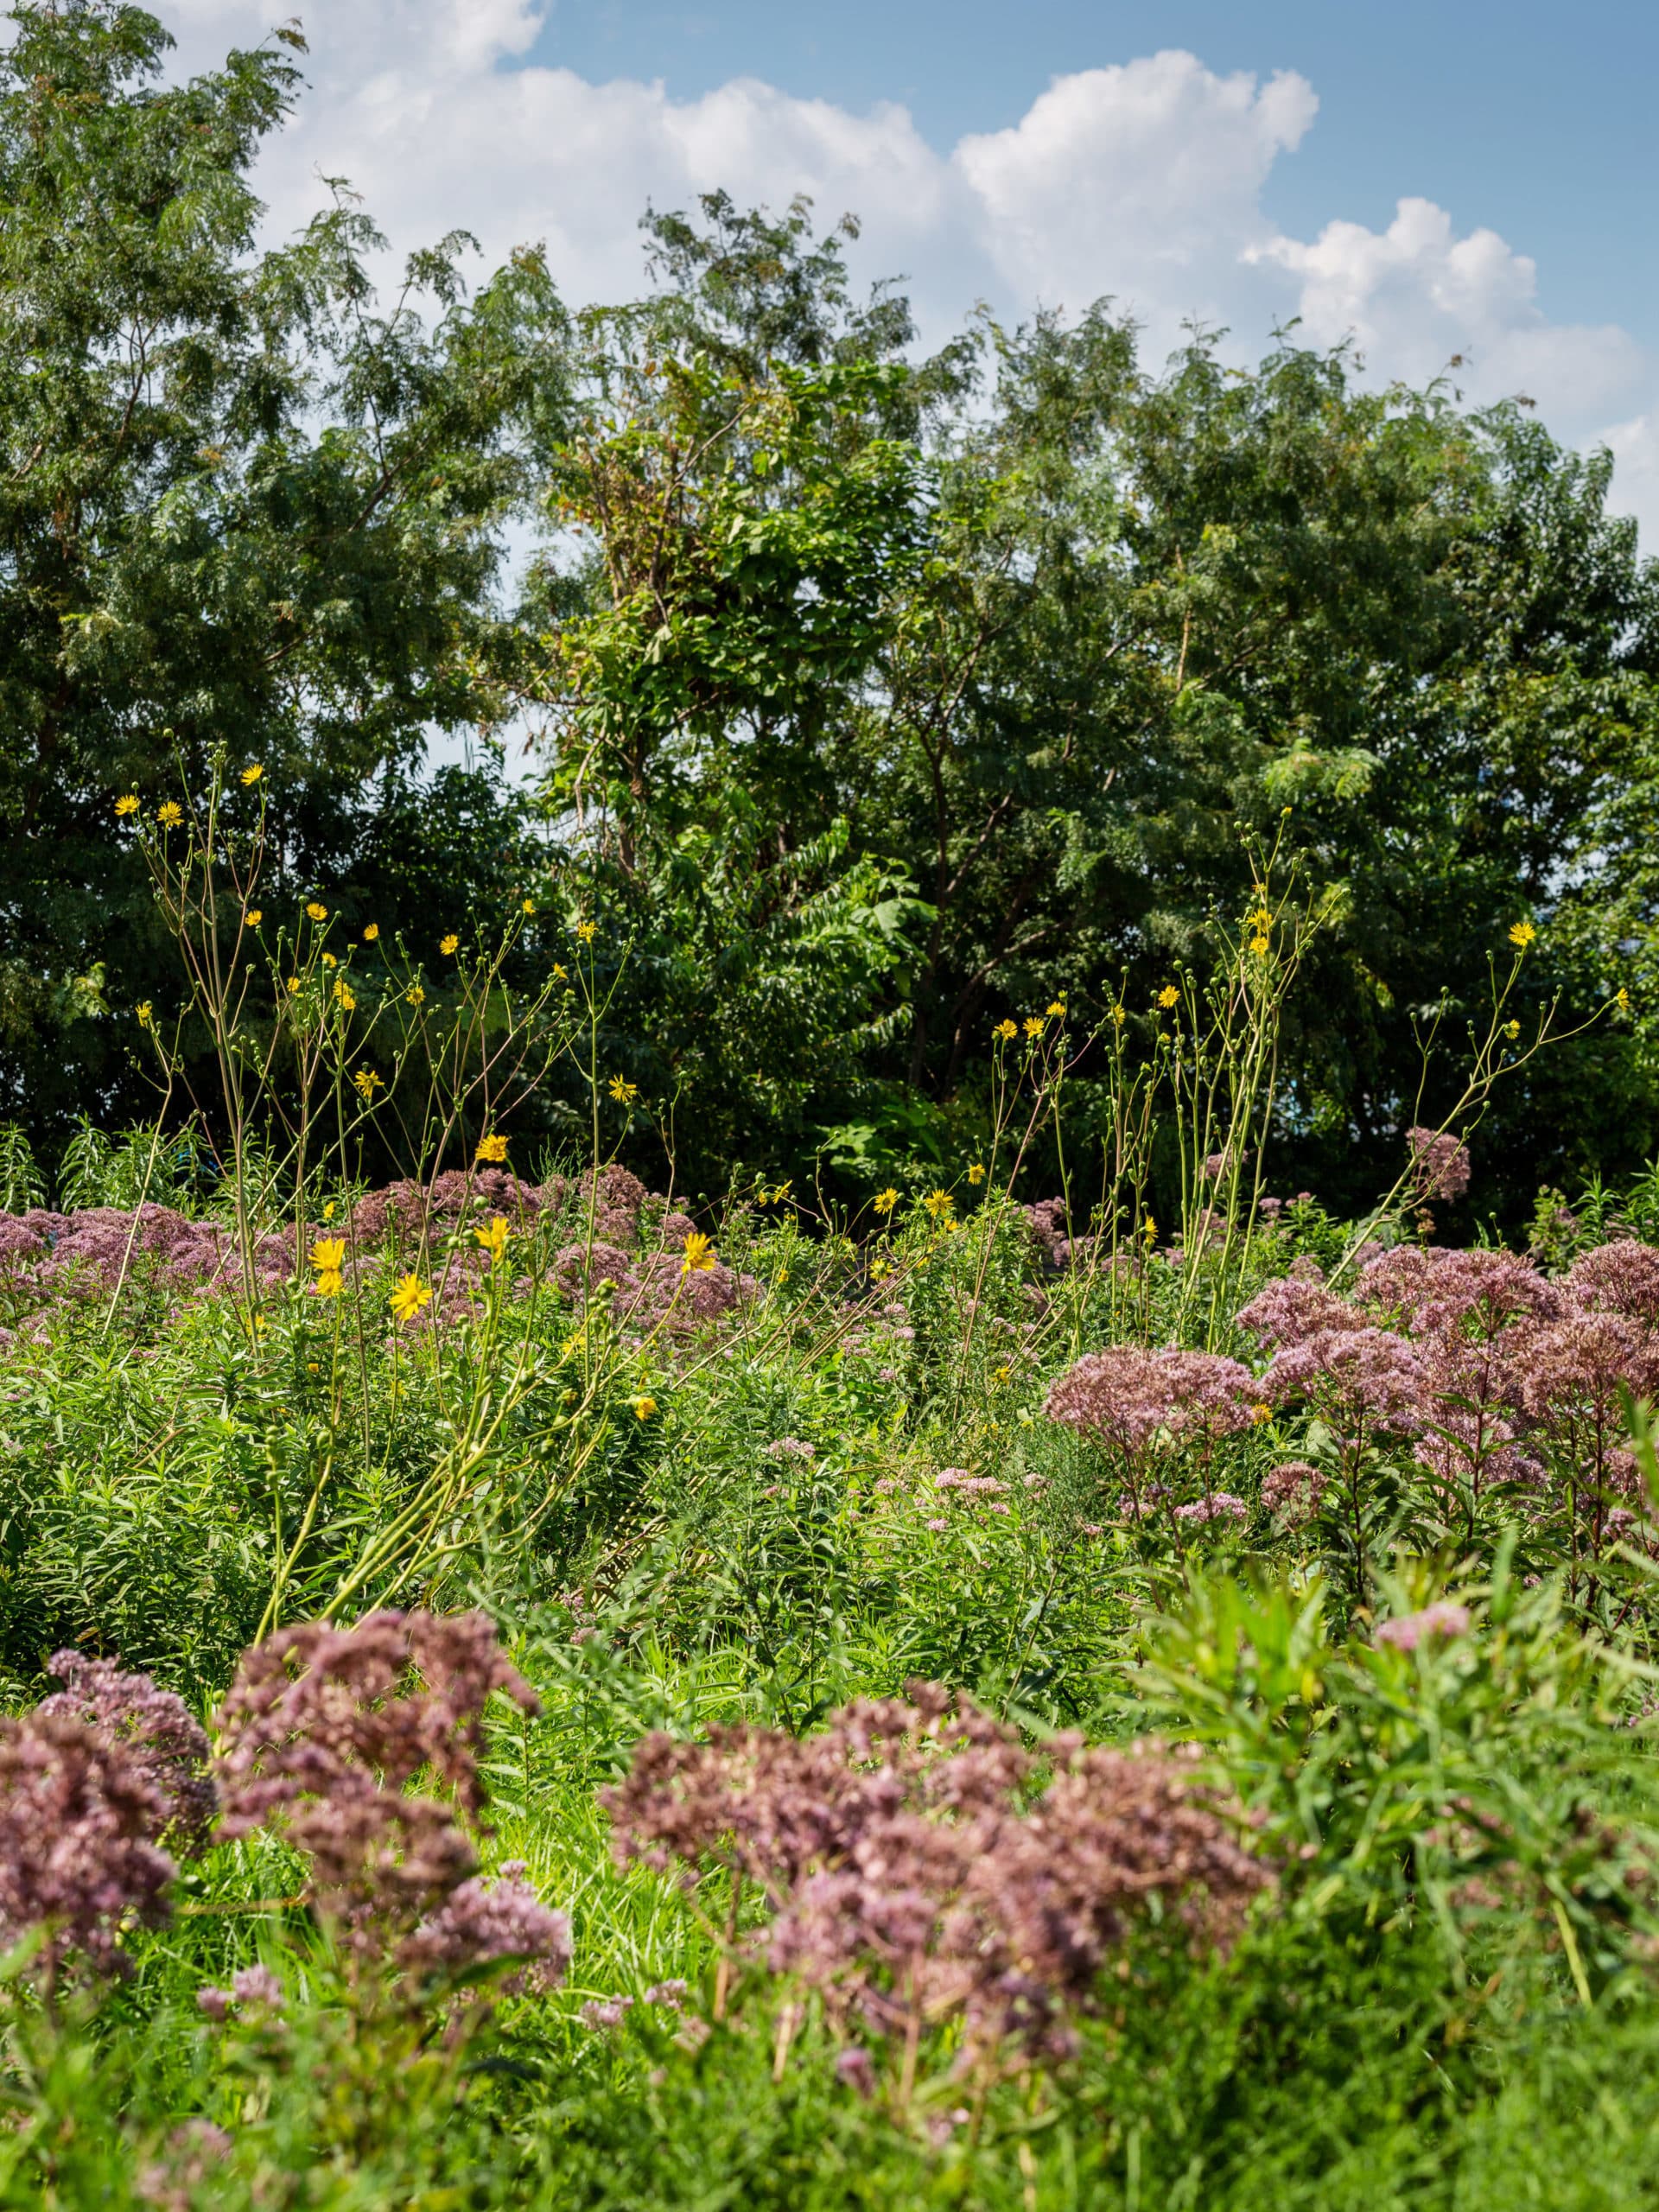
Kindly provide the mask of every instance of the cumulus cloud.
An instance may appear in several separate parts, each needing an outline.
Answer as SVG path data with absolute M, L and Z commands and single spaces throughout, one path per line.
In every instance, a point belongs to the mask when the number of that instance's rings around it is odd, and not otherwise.
M 857 263 L 867 274 L 906 273 L 928 337 L 941 337 L 982 297 L 1014 316 L 1040 302 L 1075 310 L 1105 294 L 1140 317 L 1155 355 L 1189 318 L 1230 326 L 1241 355 L 1258 350 L 1273 326 L 1294 315 L 1317 341 L 1355 338 L 1373 375 L 1423 380 L 1462 354 L 1459 382 L 1476 399 L 1526 391 L 1560 433 L 1585 441 L 1607 429 L 1620 460 L 1615 493 L 1659 526 L 1659 368 L 1620 327 L 1560 324 L 1543 311 L 1534 262 L 1491 228 L 1459 232 L 1450 212 L 1406 196 L 1385 230 L 1333 219 L 1311 240 L 1284 235 L 1264 213 L 1262 191 L 1274 164 L 1316 127 L 1316 89 L 1296 73 L 1216 74 L 1192 54 L 1173 51 L 1058 77 L 1008 126 L 935 149 L 897 103 L 858 113 L 740 76 L 696 99 L 674 99 L 660 82 L 594 82 L 529 58 L 548 19 L 547 0 L 316 0 L 306 16 L 311 90 L 259 168 L 273 232 L 291 231 L 320 201 L 323 175 L 346 176 L 401 252 L 457 225 L 476 232 L 491 263 L 520 241 L 545 240 L 555 276 L 573 302 L 629 296 L 642 281 L 638 219 L 646 203 L 678 207 L 714 187 L 778 207 L 805 191 L 826 222 L 851 209 L 866 223 Z M 270 0 L 161 0 L 181 39 L 181 66 L 200 67 L 266 32 Z

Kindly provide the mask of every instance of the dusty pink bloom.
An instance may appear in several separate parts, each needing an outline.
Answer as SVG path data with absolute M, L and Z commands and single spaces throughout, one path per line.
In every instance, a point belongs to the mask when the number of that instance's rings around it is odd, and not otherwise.
M 1439 1637 L 1451 1638 L 1468 1635 L 1472 1619 L 1467 1608 L 1451 1600 L 1440 1600 L 1414 1613 L 1379 1623 L 1374 1632 L 1375 1643 L 1407 1651 L 1414 1650 L 1425 1639 Z
M 1327 1289 L 1317 1262 L 1305 1257 L 1295 1263 L 1287 1275 L 1270 1281 L 1236 1315 L 1237 1324 L 1265 1348 L 1281 1347 L 1304 1343 L 1313 1335 L 1364 1327 L 1367 1317 L 1351 1303 Z
M 1244 1499 L 1224 1491 L 1216 1491 L 1205 1497 L 1175 1508 L 1175 1517 L 1184 1522 L 1205 1523 L 1224 1521 L 1242 1522 L 1249 1518 L 1249 1508 Z
M 221 1833 L 231 1839 L 273 1822 L 311 1859 L 311 1896 L 361 1955 L 382 1956 L 396 1936 L 435 1912 L 474 1870 L 476 1854 L 449 1802 L 408 1794 L 405 1785 L 426 1768 L 448 1783 L 459 1806 L 476 1815 L 484 1799 L 478 1770 L 484 1711 L 492 1692 L 502 1691 L 529 1712 L 537 1701 L 498 1647 L 493 1626 L 484 1616 L 381 1611 L 344 1630 L 317 1622 L 284 1630 L 246 1653 L 218 1718 L 224 1746 L 219 1769 L 225 1808 Z
M 1052 1384 L 1044 1405 L 1048 1417 L 1124 1454 L 1137 1454 L 1161 1432 L 1173 1439 L 1223 1434 L 1249 1426 L 1262 1394 L 1250 1371 L 1237 1362 L 1216 1355 L 1170 1350 L 1149 1352 L 1135 1347 L 1120 1347 L 1085 1356 Z
M 844 2084 L 852 2087 L 867 2101 L 874 2097 L 876 2084 L 875 2069 L 870 2052 L 863 2045 L 848 2045 L 838 2053 L 836 2064 L 836 2077 Z
M 162 2158 L 140 2169 L 135 2177 L 134 2194 L 143 2203 L 157 2208 L 157 2212 L 189 2212 L 208 2200 L 205 2194 L 217 2171 L 231 2156 L 233 2140 L 226 2131 L 202 2119 L 187 2120 L 171 2133 Z
M 1320 1469 L 1308 1461 L 1291 1460 L 1274 1466 L 1262 1480 L 1262 1498 L 1264 1508 L 1286 1521 L 1294 1522 L 1310 1519 L 1319 1510 L 1327 1478 Z
M 167 1891 L 176 1869 L 156 1840 L 169 1823 L 174 1804 L 141 1751 L 75 1717 L 36 1713 L 17 1719 L 0 1719 L 0 1947 L 10 1948 L 32 1930 L 44 1931 L 40 1961 L 46 1980 L 54 1980 L 68 1953 L 77 1953 L 95 1972 L 109 1974 L 124 1966 L 118 1934 L 127 1923 L 156 1925 L 168 1916 Z
M 1242 1905 L 1271 1878 L 1233 1841 L 1233 1814 L 1191 1771 L 1185 1755 L 1080 1753 L 1075 1739 L 1058 1739 L 1052 1754 L 1077 1761 L 1027 1815 L 1020 1796 L 1033 1761 L 1014 1731 L 935 1685 L 912 1683 L 908 1703 L 862 1701 L 836 1715 L 822 1735 L 800 1739 L 766 1730 L 715 1729 L 706 1745 L 646 1737 L 626 1782 L 600 1794 L 613 1821 L 617 1858 L 696 1869 L 712 1858 L 754 1879 L 774 1909 L 764 1941 L 769 1965 L 820 1988 L 836 2014 L 854 2007 L 880 2031 L 897 2029 L 916 2005 L 931 2018 L 962 2010 L 977 2032 L 1046 2028 L 1056 2007 L 1086 1999 L 1105 1957 L 1155 1895 L 1202 1942 L 1224 1941 Z
M 1411 1158 L 1414 1192 L 1419 1199 L 1454 1201 L 1464 1194 L 1471 1179 L 1471 1163 L 1467 1147 L 1452 1135 L 1438 1133 L 1426 1127 L 1412 1127 L 1406 1135 Z
M 1319 1332 L 1304 1342 L 1287 1346 L 1276 1354 L 1263 1379 L 1263 1391 L 1276 1402 L 1303 1399 L 1348 1435 L 1382 1433 L 1410 1433 L 1422 1425 L 1426 1378 L 1421 1359 L 1406 1340 L 1389 1332 L 1368 1327 Z
M 1586 1311 L 1611 1313 L 1650 1326 L 1659 1322 L 1659 1249 L 1631 1240 L 1613 1243 L 1583 1254 L 1574 1261 L 1565 1280 L 1568 1297 Z
M 928 1530 L 934 1533 L 940 1533 L 948 1530 L 950 1524 L 948 1519 L 938 1517 L 927 1519 L 925 1524 Z
M 1659 1342 L 1629 1320 L 1610 1313 L 1592 1313 L 1568 1319 L 1538 1332 L 1530 1340 L 1520 1380 L 1520 1395 L 1527 1413 L 1559 1433 L 1572 1427 L 1608 1439 L 1623 1433 L 1622 1389 L 1646 1396 L 1659 1388 Z
M 594 2031 L 607 2031 L 619 2026 L 634 2003 L 631 1995 L 619 1994 L 607 1999 L 587 2000 L 580 2009 L 580 2017 L 584 2025 Z
M 206 1984 L 197 1991 L 197 2006 L 207 2018 L 222 2024 L 233 2009 L 247 2008 L 257 2016 L 281 2013 L 285 2004 L 285 1991 L 278 1977 L 265 1966 L 257 1965 L 238 1970 L 233 1976 L 229 1990 Z
M 677 2012 L 682 2010 L 689 1992 L 689 1984 L 683 1978 L 671 1978 L 652 1985 L 645 1993 L 644 2000 L 646 2004 Z
M 786 1436 L 776 1440 L 763 1447 L 763 1456 L 774 1459 L 791 1459 L 810 1461 L 816 1456 L 816 1447 L 810 1443 L 802 1441 L 791 1436 Z
M 1543 1321 L 1555 1319 L 1564 1308 L 1560 1294 L 1525 1259 L 1507 1250 L 1478 1248 L 1465 1249 L 1402 1245 L 1372 1257 L 1362 1269 L 1356 1296 L 1392 1325 L 1420 1338 L 1460 1336 L 1491 1340 L 1516 1321 Z
M 517 1870 L 493 1880 L 470 1879 L 459 1884 L 437 1910 L 423 1920 L 399 1948 L 399 1963 L 422 1975 L 439 1975 L 463 1984 L 467 1974 L 514 1961 L 518 1968 L 499 1985 L 507 1995 L 546 1993 L 561 1984 L 572 1955 L 569 1916 L 545 1906 Z
M 168 1806 L 167 1840 L 189 1857 L 205 1848 L 217 1809 L 217 1793 L 208 1769 L 210 1745 L 205 1732 L 179 1696 L 159 1688 L 146 1674 L 121 1671 L 118 1661 L 89 1658 L 69 1649 L 54 1654 L 48 1669 L 66 1687 L 44 1699 L 35 1709 L 36 1719 L 73 1719 L 92 1727 L 124 1749 L 158 1789 Z

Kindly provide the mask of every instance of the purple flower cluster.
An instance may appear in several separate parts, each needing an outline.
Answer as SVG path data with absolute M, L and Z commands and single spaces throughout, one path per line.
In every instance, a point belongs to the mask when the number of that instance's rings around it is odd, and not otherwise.
M 715 1729 L 702 1744 L 653 1734 L 640 1741 L 626 1780 L 601 1793 L 613 1823 L 617 1859 L 696 1870 L 715 1860 L 758 1885 L 773 1910 L 762 1944 L 768 1966 L 820 1990 L 837 2015 L 855 2009 L 880 2032 L 961 2012 L 975 2034 L 1046 2033 L 1064 2008 L 1087 2003 L 1102 1970 L 1155 1899 L 1197 1944 L 1223 1946 L 1272 1874 L 1239 1840 L 1237 1810 L 1203 1782 L 1191 1754 L 1147 1745 L 1126 1752 L 1085 1751 L 1071 1738 L 1049 1747 L 1061 1770 L 1029 1811 L 1022 1802 L 1036 1762 L 1014 1731 L 937 1684 L 912 1683 L 906 1701 L 859 1701 L 835 1715 L 821 1735 L 803 1738 L 760 1728 Z
M 218 1808 L 218 1793 L 208 1767 L 211 1748 L 205 1731 L 179 1696 L 158 1688 L 146 1674 L 123 1671 L 115 1660 L 89 1658 L 67 1649 L 53 1655 L 48 1669 L 65 1687 L 40 1702 L 32 1717 L 35 1721 L 73 1720 L 96 1731 L 111 1745 L 120 1748 L 156 1789 L 166 1809 L 163 1827 L 167 1841 L 188 1857 L 197 1856 L 205 1848 Z
M 1215 1515 L 1180 1516 L 1175 1505 L 1176 1478 L 1184 1469 L 1196 1482 L 1207 1505 L 1213 1497 L 1207 1471 L 1217 1440 L 1255 1423 L 1266 1414 L 1262 1388 L 1243 1363 L 1214 1354 L 1119 1347 L 1084 1356 L 1052 1384 L 1045 1402 L 1046 1414 L 1107 1451 L 1117 1463 L 1128 1484 L 1126 1517 L 1143 1521 L 1161 1505 L 1175 1533 L 1182 1518 L 1211 1520 Z
M 1455 1135 L 1440 1133 L 1426 1127 L 1414 1126 L 1406 1132 L 1411 1163 L 1412 1188 L 1420 1203 L 1431 1200 L 1454 1201 L 1466 1191 L 1471 1173 L 1469 1150 Z

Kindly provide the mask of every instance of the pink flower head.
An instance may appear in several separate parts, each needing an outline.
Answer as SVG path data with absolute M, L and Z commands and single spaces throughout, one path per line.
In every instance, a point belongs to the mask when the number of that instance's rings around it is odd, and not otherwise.
M 1455 1136 L 1424 1127 L 1413 1127 L 1407 1132 L 1414 1191 L 1420 1200 L 1456 1201 L 1466 1191 L 1471 1173 L 1468 1147 Z
M 1225 1433 L 1249 1426 L 1262 1394 L 1249 1370 L 1236 1361 L 1216 1355 L 1173 1350 L 1149 1351 L 1132 1347 L 1119 1347 L 1085 1356 L 1052 1384 L 1044 1406 L 1048 1417 L 1097 1442 L 1134 1455 L 1161 1433 L 1172 1440 Z
M 1425 1391 L 1425 1374 L 1418 1356 L 1404 1339 L 1389 1332 L 1366 1327 L 1355 1330 L 1323 1331 L 1277 1353 L 1264 1378 L 1264 1391 L 1277 1402 L 1300 1398 L 1307 1402 L 1347 1433 L 1380 1432 L 1410 1433 L 1422 1424 Z
M 1378 1645 L 1410 1652 L 1427 1639 L 1462 1637 L 1469 1633 L 1472 1618 L 1467 1607 L 1449 1600 L 1439 1600 L 1416 1612 L 1387 1620 L 1376 1625 L 1373 1641 Z

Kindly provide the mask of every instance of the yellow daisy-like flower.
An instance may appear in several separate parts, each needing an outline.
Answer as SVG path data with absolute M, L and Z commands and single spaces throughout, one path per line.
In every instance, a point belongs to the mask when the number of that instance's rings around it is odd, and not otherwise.
M 687 1233 L 684 1240 L 682 1274 L 712 1271 L 715 1264 L 711 1238 L 704 1233 L 694 1230 Z
M 533 916 L 537 911 L 535 902 L 528 898 L 524 898 L 521 903 L 521 911 L 526 916 Z
M 476 1148 L 475 1157 L 477 1160 L 491 1164 L 499 1164 L 505 1161 L 508 1147 L 506 1137 L 499 1135 L 487 1135 L 481 1137 Z
M 1011 1380 L 1011 1370 L 1007 1364 L 998 1366 L 994 1371 L 994 1382 L 998 1385 L 1005 1385 Z
M 390 1294 L 388 1301 L 395 1319 L 401 1323 L 406 1323 L 416 1318 L 431 1300 L 432 1290 L 413 1272 L 404 1274 L 397 1280 Z
M 245 925 L 251 928 L 257 928 L 263 921 L 263 911 L 256 908 L 248 910 L 245 916 Z
M 331 1198 L 325 1203 L 322 1209 L 321 1218 L 326 1223 L 332 1222 L 337 1210 L 337 1200 Z
M 321 923 L 328 918 L 327 906 L 318 901 L 313 900 L 307 903 L 304 910 L 307 916 L 313 923 Z
M 250 787 L 257 784 L 263 777 L 264 771 L 262 764 L 250 764 L 241 772 L 240 781 L 245 787 Z
M 372 923 L 363 930 L 363 940 L 366 943 L 373 943 L 377 941 L 380 933 L 378 925 Z
M 1519 950 L 1523 951 L 1535 941 L 1537 932 L 1531 922 L 1522 921 L 1513 925 L 1508 932 L 1509 941 Z
M 873 1202 L 874 1211 L 883 1215 L 890 1215 L 899 1200 L 899 1193 L 896 1189 L 890 1186 L 876 1195 Z
M 562 981 L 568 980 L 568 972 L 562 963 L 555 963 L 552 967 L 551 973 L 555 978 Z
M 967 1172 L 967 1179 L 971 1185 L 977 1185 L 985 1179 L 986 1169 L 982 1163 L 976 1161 L 970 1165 Z
M 419 985 L 413 985 L 405 994 L 406 1001 L 411 1006 L 417 1008 L 423 1004 L 425 995 L 423 990 Z
M 652 1395 L 642 1392 L 631 1401 L 632 1409 L 636 1418 L 643 1422 L 657 1412 L 657 1402 Z
M 333 995 L 343 1011 L 348 1013 L 354 1010 L 356 1004 L 354 995 L 342 976 L 334 982 Z
M 1521 1031 L 1519 1020 L 1512 1019 L 1505 1027 L 1503 1034 L 1511 1041 L 1518 1039 Z
M 300 979 L 296 976 L 291 976 L 287 980 L 286 989 L 290 995 L 297 995 L 301 988 Z
M 1157 1233 L 1157 1228 L 1154 1217 L 1148 1212 L 1144 1220 L 1143 1233 L 1148 1242 L 1154 1240 Z
M 1126 1008 L 1119 1002 L 1114 1005 L 1110 1010 L 1110 1018 L 1116 1028 L 1121 1029 L 1127 1020 Z
M 450 931 L 441 941 L 439 949 L 442 954 L 447 957 L 454 955 L 458 949 L 460 940 L 457 934 Z
M 156 810 L 156 820 L 163 828 L 169 829 L 178 825 L 182 820 L 182 810 L 175 801 L 168 800 Z
M 1618 1009 L 1622 1012 L 1629 1012 L 1630 1005 L 1628 988 L 1621 986 L 1616 995 L 1614 1003 Z
M 343 1290 L 343 1275 L 340 1270 L 331 1269 L 318 1274 L 314 1287 L 319 1298 L 330 1299 L 340 1296 Z
M 384 1079 L 379 1074 L 372 1069 L 365 1067 L 356 1071 L 352 1080 L 359 1094 L 365 1102 L 372 1102 L 376 1090 L 383 1086 Z
M 148 1028 L 151 1026 L 152 1010 L 152 1002 L 148 1000 L 138 1003 L 135 1010 L 137 1019 L 141 1027 Z
M 140 806 L 140 801 L 137 794 L 128 793 L 121 796 L 115 801 L 114 810 L 118 817 L 127 817 L 137 812 Z
M 325 951 L 321 955 L 321 965 L 327 969 L 333 969 L 338 966 L 337 957 L 331 952 Z
M 1166 1010 L 1173 1007 L 1178 1003 L 1179 994 L 1173 985 L 1166 985 L 1158 994 L 1157 1003 L 1160 1007 Z
M 1270 950 L 1270 941 L 1267 934 L 1258 934 L 1250 940 L 1249 949 L 1252 954 L 1259 957 L 1265 957 Z
M 575 925 L 575 932 L 578 938 L 585 944 L 592 944 L 596 933 L 596 926 L 592 921 L 583 921 Z
M 930 1216 L 936 1220 L 953 1209 L 955 1202 L 953 1194 L 941 1188 L 937 1188 L 925 1195 L 924 1205 Z
M 1271 1408 L 1264 1402 L 1258 1402 L 1252 1407 L 1250 1417 L 1253 1424 L 1257 1426 L 1263 1425 L 1270 1421 L 1272 1418 Z
M 337 1272 L 342 1268 L 346 1249 L 345 1239 L 339 1237 L 318 1239 L 312 1246 L 309 1262 L 319 1274 Z
M 1033 1015 L 1026 1019 L 1024 1025 L 1025 1035 L 1031 1039 L 1035 1039 L 1042 1034 L 1045 1025 L 1043 1018 Z
M 611 1079 L 608 1086 L 609 1095 L 613 1101 L 620 1104 L 629 1104 L 637 1097 L 638 1084 L 615 1075 Z
M 486 1228 L 474 1229 L 474 1235 L 478 1244 L 489 1253 L 493 1263 L 499 1262 L 504 1255 L 510 1234 L 509 1225 L 504 1216 L 494 1216 Z
M 1050 1018 L 1064 1018 L 1067 1011 L 1065 1001 L 1057 999 L 1050 1004 L 1046 1010 L 1046 1016 Z
M 1005 1041 L 1012 1041 L 1019 1034 L 1016 1024 L 1011 1020 L 1006 1019 L 995 1027 L 993 1033 L 994 1036 Z

